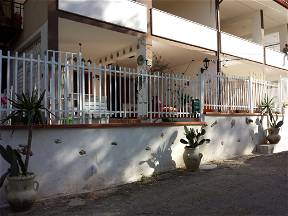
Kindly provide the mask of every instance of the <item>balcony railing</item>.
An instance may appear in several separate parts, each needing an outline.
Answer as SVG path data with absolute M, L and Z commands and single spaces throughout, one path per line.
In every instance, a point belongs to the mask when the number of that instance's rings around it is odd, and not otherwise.
M 204 48 L 216 51 L 217 49 L 217 34 L 216 30 L 198 23 L 167 13 L 156 9 L 152 9 L 152 33 L 153 35 L 169 39 Z
M 263 46 L 260 45 L 241 38 L 227 33 L 222 32 L 221 35 L 221 51 L 226 54 L 239 57 L 261 63 L 265 62 L 264 61 L 264 50 Z
M 269 65 L 274 66 L 279 68 L 288 70 L 288 59 L 287 54 L 285 57 L 285 54 L 281 52 L 276 51 L 266 47 L 265 50 L 266 64 Z
M 18 3 L 13 1 L 5 0 L 1 0 L 0 3 L 0 26 L 1 28 L 5 27 L 17 29 L 22 29 L 23 27 L 23 4 Z
M 116 1 L 112 0 L 90 1 L 84 1 L 62 0 L 58 0 L 58 9 L 83 16 L 106 22 L 125 27 L 133 29 L 144 32 L 147 32 L 147 10 L 146 6 L 139 3 L 127 0 Z

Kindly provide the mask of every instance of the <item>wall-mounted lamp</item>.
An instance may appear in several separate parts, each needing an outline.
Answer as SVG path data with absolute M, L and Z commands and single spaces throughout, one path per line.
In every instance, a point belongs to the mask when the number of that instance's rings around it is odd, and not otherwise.
M 202 66 L 200 69 L 201 73 L 202 73 L 206 70 L 208 69 L 210 60 L 207 58 L 206 57 L 203 61 L 204 69 Z

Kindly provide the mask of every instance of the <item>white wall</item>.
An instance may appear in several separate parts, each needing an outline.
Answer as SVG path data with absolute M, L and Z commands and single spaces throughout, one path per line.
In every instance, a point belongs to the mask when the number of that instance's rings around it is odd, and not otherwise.
M 90 0 L 77 0 L 79 1 L 71 0 L 59 0 L 59 9 L 65 11 L 77 14 L 88 17 L 122 26 L 144 32 L 148 31 L 147 30 L 147 9 L 144 5 L 130 1 L 126 0 L 120 0 L 116 1 L 112 0 L 94 0 L 93 2 Z
M 266 64 L 280 68 L 288 70 L 288 56 L 285 57 L 285 61 L 284 62 L 284 58 L 285 54 L 281 52 L 278 52 L 268 48 L 265 48 Z M 285 64 L 283 63 L 285 62 Z
M 153 9 L 152 12 L 152 33 L 153 35 L 189 44 L 205 48 L 212 50 L 217 50 L 217 34 L 216 30 L 189 20 L 178 17 L 159 10 Z
M 215 1 L 213 0 L 190 1 L 184 0 L 176 0 L 178 1 L 172 0 L 153 0 L 153 7 L 158 9 L 189 20 L 214 28 L 216 28 L 215 6 Z
M 263 46 L 257 44 L 243 39 L 223 32 L 221 34 L 221 48 L 222 53 L 223 53 L 243 58 L 261 63 L 265 62 L 264 61 L 264 50 Z
M 180 143 L 180 139 L 185 137 L 183 127 L 162 127 L 141 127 L 94 129 L 35 129 L 33 136 L 33 156 L 31 157 L 30 170 L 37 174 L 37 178 L 40 184 L 39 198 L 67 194 L 90 191 L 138 180 L 143 176 L 149 176 L 154 172 L 166 171 L 178 167 L 184 167 L 183 158 L 184 145 Z M 208 124 L 206 137 L 211 139 L 211 143 L 202 145 L 198 150 L 204 154 L 202 163 L 213 160 L 227 159 L 237 155 L 250 154 L 263 135 L 261 131 L 262 126 L 259 123 L 259 117 L 247 117 L 253 119 L 253 123 L 249 125 L 246 124 L 246 116 L 224 116 L 220 117 L 214 116 L 206 116 L 205 120 Z M 0 130 L 1 139 L 0 143 L 5 145 L 8 144 L 16 147 L 17 145 L 26 143 L 26 131 L 22 130 L 16 129 L 13 134 L 7 130 Z M 281 130 L 282 139 L 275 150 L 280 151 L 288 150 L 287 137 L 283 132 L 288 130 L 288 123 L 286 123 Z M 2 173 L 7 169 L 7 165 L 1 157 L 0 162 L 0 173 Z M 0 190 L 0 205 L 4 204 L 6 200 L 4 196 L 3 190 Z M 83 155 L 78 154 L 82 149 L 87 153 Z M 114 141 L 118 145 L 111 145 Z M 193 126 L 196 128 L 201 126 Z

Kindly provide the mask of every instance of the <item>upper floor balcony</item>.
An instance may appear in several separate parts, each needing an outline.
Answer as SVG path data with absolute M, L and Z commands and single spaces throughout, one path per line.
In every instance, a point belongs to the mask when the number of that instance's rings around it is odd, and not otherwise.
M 72 0 L 58 0 L 58 9 L 68 12 L 102 21 L 124 27 L 143 32 L 147 32 L 147 9 L 145 5 L 132 1 L 126 0 L 122 0 L 116 1 L 112 0 L 98 1 L 82 0 L 78 1 Z
M 0 3 L 0 32 L 1 30 L 0 39 L 0 46 L 5 47 L 6 43 L 7 44 L 22 30 L 23 26 L 23 4 L 17 2 L 13 0 L 1 0 Z

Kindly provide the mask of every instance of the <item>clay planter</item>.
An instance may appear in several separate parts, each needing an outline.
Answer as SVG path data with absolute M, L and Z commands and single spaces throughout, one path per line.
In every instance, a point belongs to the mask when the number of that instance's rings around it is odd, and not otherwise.
M 192 171 L 197 171 L 199 168 L 200 163 L 203 156 L 202 154 L 195 150 L 195 148 L 193 148 L 185 147 L 185 150 L 183 155 L 183 159 L 187 170 Z
M 26 176 L 7 177 L 8 182 L 5 188 L 5 189 L 7 200 L 13 210 L 18 211 L 24 211 L 30 209 L 34 203 L 36 199 L 37 191 L 38 193 L 39 183 L 33 179 L 35 179 L 35 174 L 31 174 Z
M 269 128 L 269 135 L 267 137 L 268 142 L 269 140 L 269 144 L 275 144 L 279 143 L 279 142 L 281 138 L 281 135 L 280 137 L 279 132 L 280 128 Z

